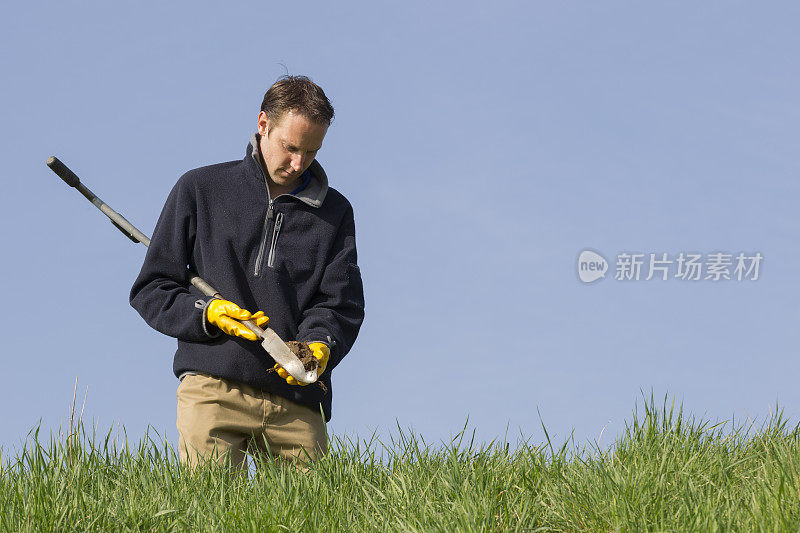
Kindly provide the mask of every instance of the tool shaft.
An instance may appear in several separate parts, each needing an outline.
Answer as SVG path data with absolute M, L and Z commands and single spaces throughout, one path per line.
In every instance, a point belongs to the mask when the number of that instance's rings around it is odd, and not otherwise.
M 55 156 L 50 156 L 45 164 L 70 186 L 76 189 L 111 220 L 114 225 L 134 242 L 141 243 L 147 248 L 150 244 L 150 238 L 143 233 L 124 217 L 109 206 L 81 182 L 77 175 Z M 221 297 L 216 289 L 209 284 L 194 272 L 189 269 L 190 282 L 205 295 Z

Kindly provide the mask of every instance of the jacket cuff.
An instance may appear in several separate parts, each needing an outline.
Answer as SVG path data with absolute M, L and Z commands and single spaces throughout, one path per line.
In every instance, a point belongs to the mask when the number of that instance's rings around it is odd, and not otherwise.
M 209 338 L 213 339 L 219 337 L 222 333 L 220 329 L 210 323 L 207 318 L 207 309 L 209 305 L 217 297 L 212 297 L 205 301 L 198 299 L 195 303 L 195 307 L 201 310 L 201 318 L 203 331 Z
M 332 339 L 331 335 L 323 335 L 318 332 L 310 332 L 310 334 L 303 336 L 303 339 L 297 338 L 302 342 L 308 344 L 316 342 L 322 343 L 326 345 L 331 353 L 332 355 L 335 345 L 336 347 L 336 341 Z
M 330 349 L 331 345 L 330 347 L 329 341 L 317 340 L 306 340 L 308 341 L 303 341 L 304 343 L 309 344 L 316 343 L 320 343 L 325 345 Z

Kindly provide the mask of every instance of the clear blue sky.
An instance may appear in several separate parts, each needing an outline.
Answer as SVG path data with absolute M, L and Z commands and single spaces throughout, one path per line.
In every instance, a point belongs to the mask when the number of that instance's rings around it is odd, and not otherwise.
M 577 441 L 610 444 L 644 393 L 671 394 L 693 414 L 717 420 L 763 418 L 777 402 L 795 422 L 800 412 L 798 194 L 800 128 L 799 7 L 793 2 L 584 2 L 467 3 L 238 3 L 14 3 L 3 6 L 0 21 L 2 208 L 0 215 L 4 387 L 0 447 L 13 449 L 39 421 L 47 431 L 64 422 L 77 374 L 81 397 L 88 386 L 84 418 L 106 428 L 120 422 L 137 439 L 149 424 L 176 442 L 174 340 L 151 330 L 128 304 L 128 293 L 146 251 L 123 238 L 98 211 L 47 169 L 44 159 L 55 154 L 77 172 L 92 190 L 149 235 L 174 180 L 189 168 L 243 157 L 265 89 L 284 72 L 308 75 L 324 87 L 337 112 L 319 158 L 334 185 L 354 203 L 368 314 L 354 349 L 334 374 L 333 433 L 366 436 L 375 430 L 385 435 L 397 424 L 420 431 L 429 443 L 449 438 L 468 422 L 481 441 L 522 435 L 543 443 L 538 411 L 553 438 L 563 441 L 573 430 Z M 760 252 L 765 258 L 756 282 L 603 281 L 582 285 L 576 274 L 576 258 L 587 247 L 613 261 L 618 252 Z

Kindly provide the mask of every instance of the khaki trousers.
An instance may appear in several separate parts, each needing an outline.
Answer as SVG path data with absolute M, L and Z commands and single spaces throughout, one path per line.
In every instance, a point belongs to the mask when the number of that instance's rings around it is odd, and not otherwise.
M 179 432 L 179 450 L 182 463 L 194 467 L 206 460 L 225 462 L 234 470 L 244 470 L 246 453 L 263 454 L 305 470 L 309 464 L 327 452 L 327 438 L 325 422 L 321 412 L 280 397 L 237 382 L 213 377 L 205 374 L 186 375 L 177 389 L 177 428 Z

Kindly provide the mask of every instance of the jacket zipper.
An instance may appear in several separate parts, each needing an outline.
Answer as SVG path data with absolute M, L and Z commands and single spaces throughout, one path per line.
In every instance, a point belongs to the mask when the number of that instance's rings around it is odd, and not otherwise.
M 268 181 L 262 167 L 262 175 L 264 178 L 268 202 L 268 207 L 262 232 L 262 237 L 254 269 L 254 276 L 258 277 L 260 273 L 264 253 L 266 246 L 268 232 L 269 226 L 269 222 L 272 218 L 274 213 L 274 201 L 270 194 Z M 274 262 L 274 256 L 277 240 L 280 230 L 282 224 L 283 214 L 279 213 L 277 217 L 275 227 L 273 231 L 273 238 L 271 243 L 267 260 L 267 266 L 272 269 Z
M 274 258 L 276 247 L 278 237 L 281 229 L 283 217 L 283 213 L 277 213 L 271 244 L 267 261 L 267 266 L 272 269 L 274 265 Z
M 268 232 L 269 222 L 273 216 L 274 209 L 273 208 L 273 200 L 269 198 L 267 213 L 264 222 L 261 244 L 257 255 L 254 272 L 254 276 L 258 277 L 260 272 L 260 268 L 263 258 Z

